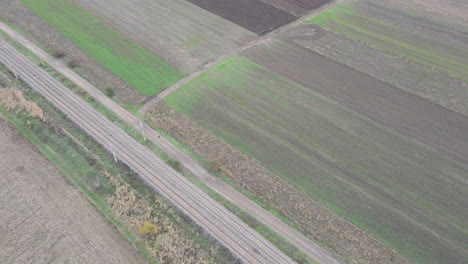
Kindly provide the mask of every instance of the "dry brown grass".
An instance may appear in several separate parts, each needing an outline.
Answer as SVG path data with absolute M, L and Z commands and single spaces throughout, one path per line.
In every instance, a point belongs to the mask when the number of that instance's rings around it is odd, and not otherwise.
M 37 118 L 45 122 L 46 118 L 42 109 L 33 102 L 26 99 L 23 94 L 19 89 L 15 88 L 6 88 L 0 90 L 0 105 L 4 107 L 6 110 L 10 111 L 14 110 L 19 111 L 23 110 L 27 112 L 31 117 Z
M 177 215 L 177 212 L 161 197 L 156 197 L 154 201 L 150 203 L 148 200 L 139 198 L 130 185 L 124 182 L 119 178 L 112 175 L 104 170 L 103 173 L 115 187 L 115 193 L 107 199 L 114 214 L 123 222 L 132 229 L 134 233 L 140 234 L 139 239 L 148 251 L 161 263 L 216 263 L 215 259 L 212 257 L 218 251 L 218 247 L 203 248 L 195 242 L 189 233 L 181 228 L 178 223 L 182 220 L 178 217 L 170 219 L 160 211 L 167 211 L 171 215 Z M 157 227 L 157 232 L 150 235 L 140 233 L 141 227 L 148 223 Z

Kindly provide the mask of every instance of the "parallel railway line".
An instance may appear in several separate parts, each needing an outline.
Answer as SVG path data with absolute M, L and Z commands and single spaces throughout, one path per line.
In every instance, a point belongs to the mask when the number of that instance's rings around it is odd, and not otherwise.
M 115 154 L 118 158 L 136 172 L 149 185 L 172 202 L 178 208 L 206 230 L 244 262 L 249 263 L 294 263 L 293 261 L 268 242 L 239 219 L 167 165 L 154 154 L 131 137 L 91 107 L 83 100 L 73 93 L 43 70 L 5 42 L 0 39 L 0 61 L 34 89 L 50 101 L 98 142 Z

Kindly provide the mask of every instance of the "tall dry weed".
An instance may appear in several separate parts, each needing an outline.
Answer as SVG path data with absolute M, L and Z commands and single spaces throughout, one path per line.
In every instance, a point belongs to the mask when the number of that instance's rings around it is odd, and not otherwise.
M 17 110 L 17 111 L 21 110 L 25 110 L 31 117 L 37 118 L 45 122 L 46 120 L 43 110 L 33 102 L 26 99 L 23 94 L 19 89 L 15 88 L 6 88 L 4 89 L 0 89 L 0 105 L 4 107 L 7 111 Z

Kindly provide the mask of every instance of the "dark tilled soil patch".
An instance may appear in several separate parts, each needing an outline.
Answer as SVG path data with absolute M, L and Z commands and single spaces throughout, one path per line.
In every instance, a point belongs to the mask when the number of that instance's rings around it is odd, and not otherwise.
M 322 6 L 328 2 L 332 1 L 330 0 L 260 0 L 260 1 L 285 11 L 295 16 L 301 16 L 305 14 L 309 11 L 313 9 L 315 9 Z
M 303 9 L 310 10 L 323 6 L 326 3 L 332 1 L 330 0 L 287 0 L 286 2 L 290 3 L 303 8 Z M 267 1 L 271 1 L 273 0 L 269 0 Z
M 464 162 L 468 162 L 468 118 L 460 114 L 456 113 L 389 85 L 379 80 L 338 63 L 309 50 L 291 43 L 276 42 L 266 47 L 255 47 L 244 53 L 249 59 L 277 73 L 317 92 L 328 98 L 333 100 L 366 117 L 409 137 L 436 148 L 459 159 Z
M 411 263 L 396 252 L 375 239 L 364 231 L 320 204 L 246 155 L 200 126 L 190 119 L 171 108 L 161 100 L 151 111 L 147 116 L 148 123 L 161 129 L 175 139 L 206 160 L 215 161 L 220 164 L 223 172 L 235 182 L 273 208 L 285 215 L 305 233 L 314 239 L 330 248 L 339 255 L 347 259 L 351 263 Z
M 18 0 L 0 0 L 0 19 L 25 33 L 27 38 L 31 40 L 40 47 L 53 53 L 57 51 L 63 52 L 64 56 L 63 59 L 66 64 L 76 60 L 79 66 L 77 70 L 83 77 L 102 91 L 107 87 L 112 87 L 115 91 L 115 99 L 120 102 L 128 104 L 135 103 L 139 103 L 144 101 L 146 97 L 140 94 L 102 66 L 84 52 L 41 19 L 25 6 Z
M 187 1 L 216 14 L 251 31 L 260 35 L 264 34 L 283 25 L 295 20 L 297 17 L 286 12 L 258 0 L 239 0 L 235 1 L 229 0 L 187 0 Z

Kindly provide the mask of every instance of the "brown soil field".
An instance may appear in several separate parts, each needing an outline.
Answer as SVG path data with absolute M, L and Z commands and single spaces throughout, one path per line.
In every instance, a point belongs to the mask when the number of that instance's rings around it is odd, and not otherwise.
M 297 17 L 275 7 L 267 4 L 259 0 L 240 0 L 236 1 L 226 0 L 186 0 L 224 18 L 245 28 L 257 34 L 261 35 L 290 22 L 296 19 Z
M 266 46 L 257 46 L 247 51 L 245 55 L 257 63 L 297 83 L 313 90 L 339 103 L 368 118 L 409 137 L 436 148 L 466 163 L 468 162 L 468 139 L 467 135 L 468 127 L 468 118 L 460 114 L 451 111 L 394 87 L 374 78 L 353 69 L 344 66 L 325 57 L 289 42 L 275 41 Z
M 305 14 L 311 10 L 318 8 L 331 1 L 332 0 L 258 0 L 260 1 L 277 8 L 287 12 L 293 15 L 298 17 L 301 16 Z
M 183 0 L 139 0 L 135 1 L 93 0 L 72 0 L 77 3 L 112 27 L 186 74 L 194 71 L 199 67 L 243 45 L 255 37 L 254 33 Z
M 465 81 L 455 78 L 426 66 L 406 60 L 398 56 L 392 55 L 371 47 L 359 42 L 323 29 L 318 26 L 308 24 L 299 26 L 293 29 L 283 36 L 283 38 L 320 54 L 340 63 L 383 81 L 405 91 L 419 96 L 427 100 L 464 115 L 468 117 L 468 92 L 467 94 L 468 85 Z
M 115 100 L 126 104 L 135 103 L 141 103 L 147 98 L 140 94 L 106 69 L 98 63 L 92 58 L 50 26 L 26 7 L 18 0 L 2 0 L 0 3 L 0 20 L 5 22 L 24 33 L 27 37 L 39 46 L 52 53 L 59 51 L 63 52 L 65 57 L 62 59 L 67 63 L 71 61 L 76 61 L 79 65 L 77 71 L 91 83 L 103 91 L 108 87 L 113 87 L 115 91 Z
M 80 192 L 66 182 L 64 177 L 15 129 L 11 127 L 0 116 L 0 263 L 7 263 L 145 263 L 145 261 L 131 245 L 127 243 L 93 207 Z
M 159 128 L 195 153 L 208 161 L 214 161 L 218 163 L 222 172 L 263 202 L 284 215 L 294 223 L 305 234 L 328 247 L 342 257 L 346 258 L 349 263 L 410 263 L 407 259 L 374 238 L 366 232 L 304 194 L 297 188 L 265 168 L 261 164 L 224 141 L 185 116 L 168 106 L 165 102 L 161 101 L 148 113 L 147 122 Z

